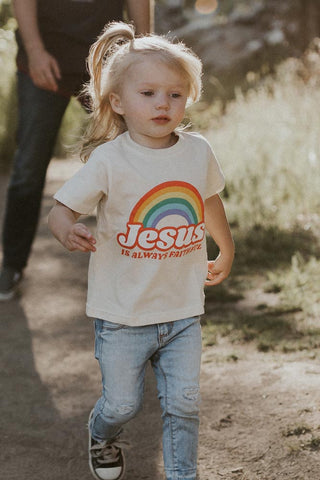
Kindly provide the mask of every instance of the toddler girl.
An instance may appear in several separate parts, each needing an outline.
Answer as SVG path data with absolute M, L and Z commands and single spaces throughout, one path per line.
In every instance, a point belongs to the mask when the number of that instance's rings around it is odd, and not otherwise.
M 92 109 L 91 120 L 83 140 L 81 156 L 88 163 L 55 194 L 56 203 L 49 215 L 49 225 L 56 238 L 70 251 L 91 252 L 88 286 L 87 315 L 95 318 L 95 353 L 102 372 L 102 394 L 89 417 L 89 464 L 94 478 L 102 480 L 118 480 L 124 477 L 125 464 L 120 437 L 123 425 L 136 415 L 141 407 L 146 366 L 149 359 L 155 372 L 163 420 L 163 455 L 167 480 L 196 480 L 199 415 L 199 380 L 201 349 L 200 315 L 204 312 L 204 285 L 217 285 L 229 275 L 234 255 L 234 246 L 219 193 L 224 187 L 223 175 L 208 142 L 200 134 L 184 132 L 179 126 L 184 117 L 186 105 L 198 100 L 201 89 L 201 62 L 187 46 L 156 35 L 135 38 L 133 26 L 117 22 L 108 25 L 91 49 L 88 60 L 91 79 L 87 89 Z M 79 216 L 93 211 L 97 206 L 97 228 L 95 236 L 78 220 Z M 214 261 L 207 262 L 205 227 L 217 244 L 221 253 Z

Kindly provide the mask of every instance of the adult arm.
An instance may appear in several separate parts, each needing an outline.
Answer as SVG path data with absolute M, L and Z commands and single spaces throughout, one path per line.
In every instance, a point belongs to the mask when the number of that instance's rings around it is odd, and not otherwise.
M 154 0 L 127 0 L 127 5 L 129 21 L 133 21 L 135 25 L 137 34 L 144 34 L 149 32 L 153 30 L 153 22 Z
M 209 286 L 221 283 L 230 274 L 234 256 L 234 244 L 225 212 L 224 207 L 219 195 L 217 194 L 205 200 L 205 222 L 207 230 L 212 237 L 219 248 L 220 252 L 217 258 L 213 261 L 208 261 L 208 275 L 205 284 Z
M 25 49 L 27 54 L 29 71 L 30 76 L 37 87 L 53 91 L 57 91 L 58 87 L 57 82 L 61 77 L 60 69 L 57 61 L 46 49 L 42 40 L 37 19 L 37 0 L 13 0 L 13 5 L 14 13 L 18 23 L 19 29 Z
M 59 202 L 57 202 L 49 213 L 48 222 L 49 227 L 52 233 L 63 246 L 70 251 L 78 250 L 82 252 L 96 251 L 94 244 L 97 242 L 87 227 L 82 223 L 78 223 L 77 221 L 80 216 L 80 213 L 76 212 Z

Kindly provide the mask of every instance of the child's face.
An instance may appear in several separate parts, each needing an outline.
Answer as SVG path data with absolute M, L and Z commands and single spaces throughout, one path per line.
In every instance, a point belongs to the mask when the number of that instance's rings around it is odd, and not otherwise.
M 146 58 L 138 61 L 129 68 L 127 75 L 121 87 L 120 93 L 110 93 L 110 100 L 113 111 L 123 116 L 132 139 L 142 145 L 152 148 L 165 148 L 174 144 L 176 140 L 172 133 L 181 122 L 184 117 L 186 103 L 189 91 L 188 81 L 177 70 L 171 68 L 157 58 Z

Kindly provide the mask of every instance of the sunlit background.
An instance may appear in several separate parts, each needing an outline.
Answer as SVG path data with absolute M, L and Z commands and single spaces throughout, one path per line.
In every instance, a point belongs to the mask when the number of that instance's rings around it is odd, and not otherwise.
M 264 288 L 278 292 L 282 299 L 283 308 L 304 313 L 303 323 L 307 329 L 320 317 L 320 265 L 319 258 L 320 204 L 319 195 L 320 151 L 319 141 L 320 135 L 320 39 L 320 8 L 316 2 L 301 0 L 238 0 L 157 0 L 155 4 L 155 31 L 183 39 L 204 61 L 204 89 L 201 101 L 190 109 L 187 119 L 210 140 L 217 154 L 227 178 L 227 186 L 223 195 L 237 244 L 237 256 L 234 274 L 228 285 L 215 290 L 221 296 L 222 291 L 230 299 L 234 288 L 241 297 L 243 286 L 237 287 L 237 274 L 244 275 L 254 267 L 263 277 Z M 16 114 L 14 21 L 8 0 L 0 0 L 0 112 L 0 167 L 3 173 L 10 168 L 14 142 Z M 80 133 L 85 114 L 74 99 L 64 120 L 55 154 L 60 157 L 68 156 L 70 147 L 75 143 Z
M 236 244 L 236 256 L 231 276 L 222 285 L 206 291 L 206 315 L 202 318 L 204 350 L 211 355 L 212 369 L 205 379 L 207 388 L 203 404 L 208 409 L 200 427 L 209 440 L 201 447 L 200 464 L 203 479 L 222 478 L 248 480 L 294 479 L 317 480 L 320 444 L 318 395 L 320 347 L 320 146 L 320 3 L 314 0 L 155 0 L 155 31 L 184 41 L 201 57 L 204 67 L 204 87 L 201 102 L 189 109 L 186 123 L 191 122 L 212 144 L 226 176 L 226 187 L 222 195 Z M 75 99 L 69 107 L 61 129 L 43 205 L 43 215 L 28 273 L 26 293 L 21 300 L 8 305 L 8 328 L 1 317 L 2 334 L 11 335 L 7 368 L 17 374 L 17 367 L 30 358 L 29 377 L 16 387 L 6 369 L 2 369 L 12 393 L 3 388 L 6 405 L 13 413 L 2 418 L 16 435 L 3 428 L 5 443 L 11 441 L 12 465 L 15 473 L 18 460 L 26 478 L 43 478 L 42 462 L 46 462 L 46 469 L 57 462 L 64 476 L 66 463 L 72 474 L 62 477 L 52 469 L 51 478 L 73 478 L 76 466 L 83 479 L 84 452 L 80 454 L 79 417 L 83 423 L 95 383 L 93 366 L 83 375 L 93 357 L 82 306 L 85 296 L 86 263 L 83 257 L 64 253 L 47 231 L 46 216 L 52 205 L 52 195 L 78 164 L 70 159 L 70 149 L 77 142 L 86 116 Z M 8 0 L 0 0 L 0 186 L 4 192 L 15 144 L 16 109 L 14 21 Z M 20 408 L 30 440 L 24 438 L 19 421 L 15 422 L 19 389 L 27 410 Z M 149 437 L 141 433 L 142 441 L 153 442 L 154 424 L 150 404 L 148 421 Z M 212 478 L 208 468 L 224 462 L 227 473 Z M 49 417 L 52 398 L 61 417 L 58 436 L 55 417 Z M 45 422 L 34 431 L 30 418 L 43 411 Z M 25 459 L 39 466 L 39 476 L 35 477 L 25 468 Z M 74 419 L 73 438 L 69 439 L 69 426 L 63 422 L 74 415 L 80 415 Z M 216 253 L 215 246 L 209 241 L 208 249 L 211 259 Z M 251 414 L 250 437 L 243 437 Z M 253 471 L 252 477 L 238 469 L 239 465 Z M 221 438 L 222 432 L 229 432 L 228 444 Z M 256 445 L 259 437 L 265 441 L 265 449 Z M 225 384 L 227 389 L 218 396 L 216 390 Z M 255 373 L 258 358 L 263 374 Z M 275 388 L 269 396 L 264 394 L 273 384 Z M 34 406 L 31 395 L 40 397 Z M 146 459 L 141 459 L 141 469 L 145 469 Z M 243 376 L 234 373 L 242 366 Z M 292 383 L 285 382 L 290 371 Z M 25 348 L 27 354 L 16 357 Z M 315 389 L 310 393 L 311 378 Z M 23 478 L 19 474 L 7 478 Z M 7 466 L 7 452 L 3 468 Z

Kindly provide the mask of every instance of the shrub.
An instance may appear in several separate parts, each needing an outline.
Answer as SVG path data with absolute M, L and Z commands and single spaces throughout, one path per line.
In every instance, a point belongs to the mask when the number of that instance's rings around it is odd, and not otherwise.
M 230 219 L 248 230 L 257 224 L 262 226 L 279 225 L 283 228 L 289 228 L 298 221 L 308 222 L 308 218 L 318 212 L 320 206 L 318 181 L 320 170 L 320 111 L 318 107 L 320 100 L 319 78 L 320 66 L 320 43 L 315 42 L 302 60 L 289 59 L 282 64 L 275 77 L 269 77 L 256 89 L 251 91 L 245 96 L 239 93 L 235 101 L 229 104 L 226 115 L 219 121 L 217 126 L 208 128 L 206 135 L 213 145 L 227 178 L 227 202 Z

